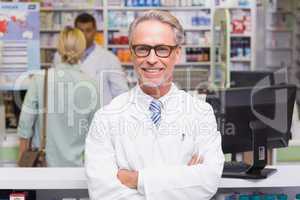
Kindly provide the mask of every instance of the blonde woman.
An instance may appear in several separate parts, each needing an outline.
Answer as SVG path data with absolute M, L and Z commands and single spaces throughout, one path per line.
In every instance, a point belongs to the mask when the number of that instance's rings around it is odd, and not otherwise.
M 86 47 L 86 43 L 84 35 L 79 29 L 67 27 L 60 34 L 57 48 L 62 61 L 56 68 L 52 68 L 48 70 L 48 83 L 47 92 L 48 96 L 46 138 L 46 158 L 48 167 L 78 166 L 82 166 L 83 162 L 83 155 L 85 138 L 89 125 L 94 113 L 99 108 L 96 83 L 84 73 L 80 69 L 80 60 Z M 25 98 L 22 109 L 18 129 L 18 134 L 20 138 L 20 148 L 19 152 L 20 156 L 29 146 L 30 138 L 32 142 L 31 148 L 38 148 L 40 145 L 40 131 L 43 125 L 43 97 L 45 73 L 42 73 L 33 77 Z

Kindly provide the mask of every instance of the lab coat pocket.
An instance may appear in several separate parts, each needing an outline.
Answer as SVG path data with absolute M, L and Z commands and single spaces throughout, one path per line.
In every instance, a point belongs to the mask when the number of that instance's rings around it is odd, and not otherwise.
M 195 152 L 195 142 L 193 137 L 191 136 L 186 135 L 182 134 L 181 139 L 181 143 L 179 151 L 180 158 L 181 164 L 188 164 L 188 163 L 193 155 L 194 154 L 198 152 Z

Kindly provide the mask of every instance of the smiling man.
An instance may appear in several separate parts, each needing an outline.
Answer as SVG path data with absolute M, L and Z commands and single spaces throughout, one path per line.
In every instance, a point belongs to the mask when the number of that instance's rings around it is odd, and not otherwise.
M 180 90 L 172 83 L 174 67 L 179 62 L 181 54 L 181 45 L 184 39 L 184 35 L 182 27 L 176 18 L 168 12 L 152 10 L 135 19 L 131 25 L 129 31 L 130 47 L 132 55 L 134 68 L 138 76 L 138 84 L 132 90 L 117 97 L 108 105 L 98 111 L 95 115 L 86 141 L 85 162 L 90 198 L 94 200 L 109 200 L 113 199 L 132 200 L 209 200 L 217 190 L 223 167 L 224 158 L 221 148 L 221 137 L 217 129 L 215 117 L 212 109 L 208 104 L 199 100 Z

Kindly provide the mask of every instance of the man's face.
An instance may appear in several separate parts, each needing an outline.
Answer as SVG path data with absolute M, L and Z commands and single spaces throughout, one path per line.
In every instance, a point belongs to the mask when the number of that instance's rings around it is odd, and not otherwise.
M 93 44 L 96 32 L 96 28 L 93 24 L 92 22 L 84 23 L 79 22 L 76 24 L 76 28 L 80 29 L 83 33 L 85 35 L 86 43 L 86 48 L 90 47 Z
M 153 48 L 147 57 L 138 57 L 132 50 L 132 54 L 133 66 L 139 77 L 139 83 L 141 86 L 156 87 L 162 86 L 166 84 L 171 82 L 173 78 L 174 65 L 178 63 L 180 58 L 181 53 L 181 49 L 177 47 L 173 49 L 168 57 L 164 58 L 157 56 Z M 176 45 L 174 33 L 170 25 L 154 20 L 149 20 L 139 23 L 136 27 L 132 35 L 132 46 L 137 45 L 150 45 L 148 46 L 165 45 L 174 46 Z

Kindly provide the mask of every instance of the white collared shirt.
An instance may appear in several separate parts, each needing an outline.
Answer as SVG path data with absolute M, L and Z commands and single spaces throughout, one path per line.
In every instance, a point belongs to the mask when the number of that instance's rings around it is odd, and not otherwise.
M 162 108 L 160 126 L 156 127 L 151 120 L 149 106 L 153 98 L 147 95 L 137 86 L 129 92 L 121 95 L 114 99 L 111 103 L 100 110 L 95 114 L 86 142 L 86 168 L 90 197 L 94 200 L 102 199 L 151 200 L 172 200 L 176 199 L 185 200 L 209 200 L 217 190 L 223 167 L 224 158 L 221 148 L 221 136 L 217 129 L 215 117 L 210 105 L 197 99 L 178 89 L 173 85 L 168 93 L 159 99 L 163 104 Z M 126 188 L 117 178 L 118 169 L 135 170 L 139 172 L 137 190 Z M 202 164 L 188 166 L 187 164 L 194 154 L 203 156 L 204 160 Z

